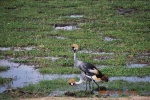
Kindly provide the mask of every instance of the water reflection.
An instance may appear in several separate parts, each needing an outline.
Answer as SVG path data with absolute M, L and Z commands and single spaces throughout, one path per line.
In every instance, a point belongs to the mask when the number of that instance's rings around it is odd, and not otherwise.
M 131 76 L 129 77 L 121 76 L 119 77 L 111 77 L 110 76 L 109 81 L 121 80 L 129 82 L 150 82 L 150 76 L 141 77 Z
M 128 68 L 141 68 L 147 66 L 147 64 L 131 64 L 126 67 Z
M 0 60 L 0 65 L 7 66 L 11 67 L 9 68 L 11 69 L 6 71 L 0 72 L 0 76 L 4 78 L 13 78 L 13 81 L 9 84 L 2 86 L 0 86 L 1 88 L 0 87 L 0 92 L 2 92 L 8 88 L 17 87 L 21 87 L 25 86 L 29 84 L 34 84 L 42 80 L 51 80 L 59 78 L 69 78 L 67 79 L 78 76 L 75 74 L 68 74 L 70 75 L 66 74 L 62 75 L 56 74 L 49 74 L 43 75 L 39 73 L 38 69 L 34 69 L 34 66 L 30 66 L 22 64 L 21 65 L 18 63 L 11 62 L 7 60 Z
M 81 53 L 85 53 L 94 54 L 98 54 L 105 55 L 106 54 L 111 55 L 115 54 L 113 52 L 107 53 L 109 52 L 100 52 L 88 50 L 82 50 L 77 52 Z
M 0 47 L 0 51 L 7 51 L 12 50 L 17 51 L 21 51 L 28 50 L 26 51 L 33 50 L 37 47 L 32 46 L 30 47 Z
M 70 15 L 71 18 L 82 18 L 84 16 L 82 15 Z
M 73 30 L 80 29 L 75 26 L 68 25 L 70 26 L 58 26 L 54 28 L 57 30 Z

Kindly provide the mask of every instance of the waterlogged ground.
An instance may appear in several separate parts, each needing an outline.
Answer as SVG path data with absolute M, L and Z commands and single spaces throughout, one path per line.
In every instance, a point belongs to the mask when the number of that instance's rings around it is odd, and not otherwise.
M 0 75 L 1 77 L 6 78 L 12 78 L 12 80 L 10 83 L 6 84 L 0 85 L 1 86 L 0 91 L 1 93 L 5 91 L 5 92 L 12 89 L 16 89 L 16 90 L 25 86 L 27 86 L 31 84 L 36 84 L 41 81 L 54 80 L 61 79 L 65 79 L 66 81 L 66 85 L 67 83 L 68 85 L 67 87 L 62 87 L 55 89 L 54 90 L 50 92 L 48 96 L 64 96 L 65 93 L 69 91 L 69 92 L 80 91 L 85 91 L 85 86 L 86 88 L 85 82 L 79 85 L 75 86 L 70 86 L 67 82 L 70 78 L 77 78 L 76 81 L 79 81 L 78 76 L 79 78 L 79 74 L 61 74 L 63 75 L 57 74 L 41 74 L 38 69 L 35 69 L 35 67 L 30 65 L 20 64 L 22 63 L 16 63 L 12 62 L 12 58 L 11 60 L 6 59 L 4 60 L 0 60 L 0 64 L 3 66 L 11 67 L 10 68 L 10 69 L 6 71 L 1 72 Z M 148 76 L 141 77 L 131 76 L 118 76 L 114 77 L 109 77 L 109 84 L 105 85 L 107 84 L 102 83 L 102 87 L 104 84 L 105 88 L 107 87 L 107 89 L 104 90 L 108 92 L 103 92 L 103 89 L 101 93 L 96 90 L 95 92 L 94 90 L 94 95 L 99 95 L 99 93 L 105 96 L 114 97 L 118 97 L 121 95 L 127 95 L 129 96 L 136 95 L 136 90 L 134 90 L 134 91 L 128 88 L 128 87 L 132 88 L 129 86 L 128 86 L 125 88 L 121 88 L 117 90 L 113 89 L 112 90 L 109 86 L 110 83 L 111 85 L 116 81 L 123 81 L 134 84 L 142 82 L 149 83 L 150 81 L 150 77 Z M 120 90 L 121 92 L 121 93 L 119 92 Z M 147 95 L 150 93 L 146 94 Z M 111 89 L 108 89 L 109 88 Z
M 16 0 L 0 0 L 1 9 L 0 18 L 1 27 L 0 32 L 0 99 L 21 98 L 51 96 L 61 96 L 89 97 L 95 98 L 107 97 L 134 96 L 139 95 L 150 96 L 150 44 L 149 31 L 150 13 L 150 2 L 138 0 L 134 1 L 125 1 L 115 0 L 111 1 L 103 0 L 90 0 L 86 1 L 77 0 L 73 1 L 67 0 L 57 0 L 53 1 L 45 0 L 28 0 L 24 1 Z M 94 95 L 84 91 L 85 89 L 85 83 L 79 85 L 74 87 L 68 85 L 68 79 L 73 78 L 77 81 L 79 80 L 78 76 L 81 72 L 77 69 L 73 68 L 73 53 L 70 46 L 74 43 L 79 44 L 79 49 L 77 53 L 78 58 L 83 61 L 92 63 L 104 73 L 109 76 L 109 83 L 99 83 L 101 87 L 103 87 L 101 91 L 97 91 L 94 85 L 95 90 Z
M 73 77 L 77 77 L 77 75 L 75 74 L 66 74 L 62 75 L 56 74 L 45 74 L 43 75 L 39 73 L 38 69 L 34 69 L 34 66 L 31 66 L 18 63 L 15 63 L 8 60 L 0 60 L 0 64 L 4 66 L 8 66 L 11 68 L 7 71 L 4 71 L 0 73 L 0 76 L 6 78 L 11 78 L 13 79 L 12 82 L 8 83 L 10 84 L 0 85 L 1 86 L 0 91 L 1 93 L 6 90 L 9 89 L 14 88 L 18 88 L 29 85 L 30 84 L 35 84 L 42 80 L 52 80 L 60 78 L 64 78 L 68 79 Z

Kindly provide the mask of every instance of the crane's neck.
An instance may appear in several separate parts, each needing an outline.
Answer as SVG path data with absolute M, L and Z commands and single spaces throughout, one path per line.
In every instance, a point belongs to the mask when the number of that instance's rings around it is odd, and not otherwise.
M 74 52 L 74 62 L 76 62 L 77 61 L 76 52 Z
M 81 63 L 83 63 L 77 59 L 76 54 L 76 50 L 74 53 L 74 67 L 75 67 L 79 68 Z
M 76 67 L 77 63 L 76 51 L 75 53 L 74 51 L 74 67 Z
M 80 78 L 81 79 L 77 82 L 74 83 L 76 84 L 80 84 L 85 81 Z

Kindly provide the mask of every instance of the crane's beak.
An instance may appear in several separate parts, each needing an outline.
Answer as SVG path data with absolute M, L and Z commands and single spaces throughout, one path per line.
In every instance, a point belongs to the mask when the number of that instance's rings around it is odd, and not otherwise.
M 105 81 L 106 82 L 108 82 L 109 81 L 108 76 L 104 75 L 101 79 Z

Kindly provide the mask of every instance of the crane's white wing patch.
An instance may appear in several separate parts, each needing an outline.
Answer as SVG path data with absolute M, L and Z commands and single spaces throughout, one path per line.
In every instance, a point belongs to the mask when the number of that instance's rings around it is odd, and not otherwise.
M 98 70 L 94 68 L 93 70 L 91 69 L 89 69 L 89 72 L 96 74 L 98 74 Z

